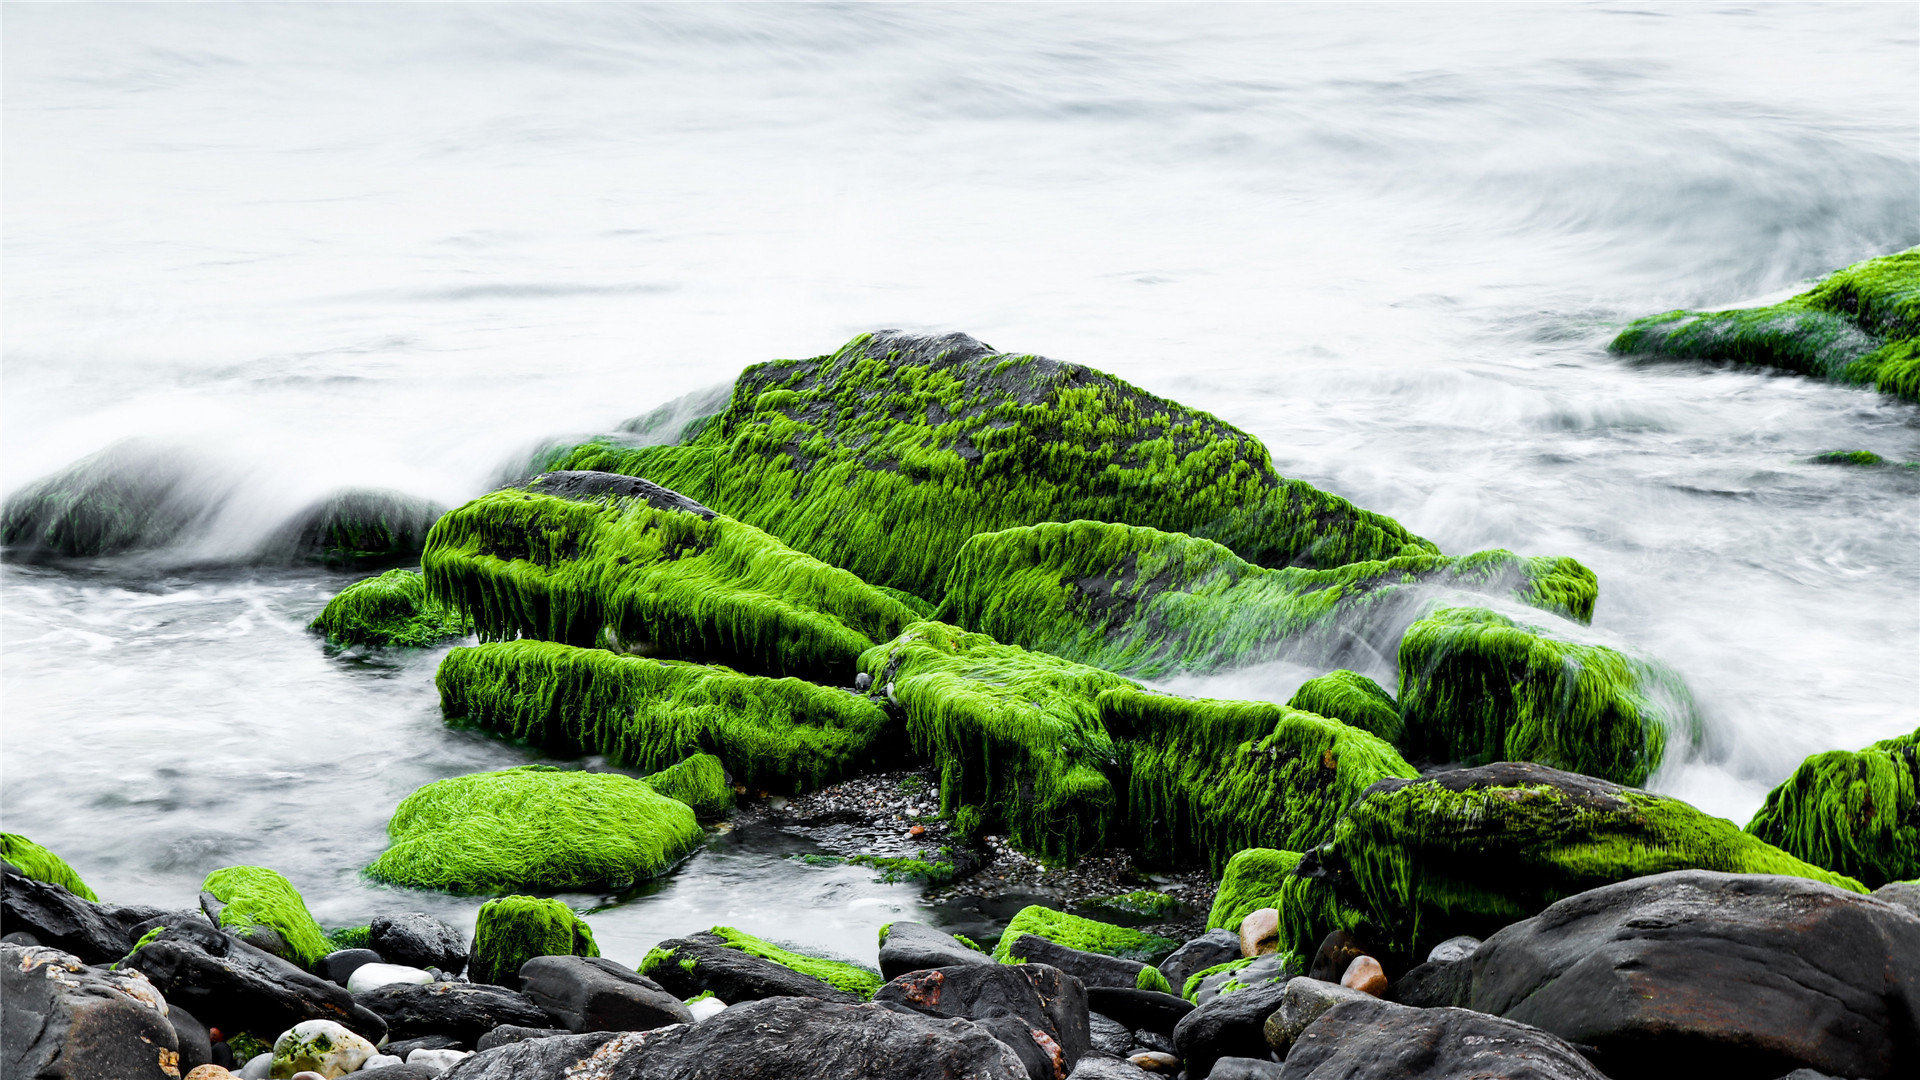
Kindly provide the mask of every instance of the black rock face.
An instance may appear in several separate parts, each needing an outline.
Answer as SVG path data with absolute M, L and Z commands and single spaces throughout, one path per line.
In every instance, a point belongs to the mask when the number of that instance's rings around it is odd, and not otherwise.
M 465 936 L 457 928 L 424 913 L 409 913 L 399 915 L 375 917 L 370 923 L 369 946 L 392 963 L 432 969 L 449 976 L 459 974 L 466 965 L 469 947 Z
M 142 970 L 167 997 L 226 1031 L 283 1031 L 310 1018 L 334 1020 L 377 1044 L 388 1032 L 380 1017 L 357 1004 L 343 988 L 202 922 L 167 928 L 161 935 L 120 961 L 121 967 Z
M 975 1022 L 1008 1045 L 1017 1054 L 1032 1080 L 1055 1080 L 1069 1072 L 1090 1047 L 1089 1011 L 1085 988 L 1071 975 L 1042 964 L 966 966 L 912 972 L 890 982 L 875 993 L 874 1004 L 893 1004 L 932 1016 L 962 1018 Z
M 1283 1072 L 1277 1074 L 1284 1080 L 1330 1080 L 1365 1077 L 1369 1080 L 1607 1080 L 1573 1046 L 1549 1033 L 1512 1021 L 1458 1008 L 1419 1009 L 1373 1000 L 1337 1004 L 1304 1030 L 1288 1054 Z
M 167 1018 L 164 998 L 140 975 L 87 966 L 75 955 L 47 947 L 24 947 L 0 944 L 0 997 L 6 1005 L 0 1013 L 0 1075 L 23 1078 L 114 1078 L 118 1080 L 169 1080 L 180 1076 L 178 1038 Z
M 1071 948 L 1034 934 L 1021 934 L 1007 946 L 1008 954 L 1016 958 L 1055 967 L 1076 977 L 1087 987 L 1135 988 L 1146 965 L 1139 962 Z
M 602 957 L 544 956 L 530 959 L 520 968 L 521 991 L 570 1032 L 646 1030 L 671 1024 L 693 1022 L 693 1015 L 679 998 L 667 992 L 656 982 Z
M 354 972 L 369 964 L 385 962 L 381 953 L 370 949 L 356 948 L 338 950 L 322 958 L 315 968 L 316 975 L 345 988 Z
M 475 1051 L 483 1051 L 524 1041 L 568 1035 L 572 1033 L 563 1028 L 540 1028 L 515 1025 L 502 1025 L 483 1035 L 474 1045 Z
M 1268 1059 L 1258 1059 L 1242 1057 L 1222 1057 L 1215 1062 L 1210 1077 L 1214 1080 L 1280 1080 L 1284 1075 L 1284 1066 Z
M 598 1032 L 583 1034 L 527 1039 L 482 1050 L 441 1074 L 441 1080 L 561 1080 L 568 1071 L 590 1057 L 616 1037 L 615 1033 Z
M 1462 959 L 1446 962 L 1428 962 L 1414 967 L 1389 984 L 1388 998 L 1398 1003 L 1421 1008 L 1448 1007 L 1467 1007 L 1470 1002 L 1472 979 L 1471 961 Z
M 1145 1030 L 1169 1035 L 1181 1020 L 1196 1007 L 1183 998 L 1161 992 L 1128 988 L 1090 986 L 1087 990 L 1090 1007 L 1135 1030 Z
M 707 991 L 731 1005 L 771 997 L 801 996 L 856 1005 L 860 998 L 779 964 L 727 946 L 723 938 L 704 932 L 662 942 L 658 948 L 672 952 L 672 959 L 648 973 L 664 990 L 683 1000 Z
M 177 1003 L 169 1003 L 168 1019 L 175 1032 L 179 1057 L 177 1066 L 183 1076 L 198 1066 L 211 1063 L 213 1056 L 211 1040 L 207 1028 L 186 1009 Z
M 1264 1031 L 1265 1020 L 1280 1007 L 1286 988 L 1285 982 L 1272 982 L 1217 996 L 1195 1009 L 1179 1022 L 1172 1033 L 1176 1051 L 1192 1080 L 1205 1080 L 1216 1058 L 1224 1057 L 1264 1057 L 1268 1052 Z
M 102 905 L 76 896 L 63 887 L 28 878 L 9 867 L 0 870 L 0 933 L 27 932 L 41 945 L 67 952 L 90 964 L 110 963 L 125 955 L 134 941 Z
M 1089 1052 L 1124 1058 L 1133 1047 L 1132 1028 L 1102 1014 L 1096 1010 L 1089 1014 Z
M 1176 993 L 1182 992 L 1187 979 L 1199 971 L 1239 958 L 1242 954 L 1238 934 L 1224 929 L 1215 929 L 1185 943 L 1158 966 Z
M 429 984 L 395 984 L 353 995 L 357 1004 L 384 1020 L 392 1037 L 404 1039 L 433 1035 L 449 1037 L 471 1046 L 483 1035 L 502 1024 L 541 1027 L 552 1025 L 552 1017 L 525 995 L 490 984 L 438 982 Z
M 879 951 L 879 969 L 886 978 L 892 979 L 911 971 L 957 966 L 989 965 L 995 962 L 988 954 L 969 948 L 951 935 L 922 923 L 899 921 L 889 925 Z

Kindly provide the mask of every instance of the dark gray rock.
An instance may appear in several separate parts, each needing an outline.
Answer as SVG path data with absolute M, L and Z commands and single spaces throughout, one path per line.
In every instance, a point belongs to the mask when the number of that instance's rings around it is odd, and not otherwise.
M 1182 998 L 1156 991 L 1109 987 L 1089 986 L 1087 990 L 1089 1007 L 1097 1012 L 1103 1013 L 1132 1029 L 1144 1029 L 1165 1034 L 1170 1032 L 1196 1006 Z
M 125 928 L 130 943 L 137 942 L 150 931 L 169 927 L 189 925 L 206 929 L 214 929 L 214 925 L 198 910 L 184 910 L 168 911 L 143 907 L 111 909 L 106 913 Z
M 1900 881 L 1886 884 L 1873 891 L 1872 897 L 1899 905 L 1920 917 L 1920 881 Z
M 168 1019 L 175 1032 L 178 1055 L 177 1066 L 183 1076 L 198 1066 L 211 1063 L 213 1059 L 212 1043 L 207 1028 L 185 1008 L 177 1003 L 169 1003 Z
M 445 507 L 431 500 L 387 489 L 352 488 L 340 490 L 312 503 L 288 518 L 262 545 L 258 555 L 269 560 L 313 561 L 335 566 L 375 566 L 418 557 L 430 526 L 445 512 Z
M 1101 1053 L 1123 1058 L 1128 1054 L 1133 1045 L 1132 1029 L 1094 1010 L 1089 1015 L 1089 1053 Z
M 1149 1073 L 1130 1063 L 1124 1055 L 1110 1055 L 1098 1053 L 1089 1053 L 1077 1064 L 1066 1080 L 1148 1080 L 1157 1074 Z
M 168 1008 L 161 994 L 140 973 L 111 971 L 86 965 L 78 957 L 58 949 L 0 944 L 0 1062 L 0 1075 L 22 1078 L 71 1078 L 75 1080 L 170 1080 L 179 1076 L 177 1035 L 165 1014 Z
M 1194 996 L 1195 1005 L 1203 1005 L 1224 993 L 1236 992 L 1247 987 L 1286 981 L 1298 974 L 1297 965 L 1290 965 L 1288 956 L 1280 954 L 1266 954 L 1239 968 L 1207 976 L 1197 984 Z
M 1421 1008 L 1446 1007 L 1468 1007 L 1471 993 L 1472 969 L 1470 958 L 1450 961 L 1423 963 L 1411 969 L 1390 983 L 1386 998 L 1395 1002 Z
M 879 951 L 879 967 L 883 976 L 890 980 L 910 971 L 966 965 L 986 965 L 994 963 L 990 955 L 968 947 L 949 934 L 922 923 L 899 920 L 887 927 Z
M 1305 1028 L 1336 1005 L 1350 1001 L 1371 1000 L 1370 995 L 1344 986 L 1303 976 L 1288 981 L 1279 1008 L 1269 1016 L 1263 1028 L 1263 1035 L 1269 1048 L 1284 1055 Z
M 1279 1063 L 1270 1060 L 1244 1057 L 1223 1057 L 1216 1061 L 1210 1074 L 1211 1080 L 1281 1080 L 1284 1074 L 1284 1067 Z
M 314 974 L 345 988 L 354 972 L 368 964 L 385 962 L 382 955 L 376 951 L 364 948 L 338 950 L 325 956 L 315 967 Z
M 1281 1076 L 1285 1080 L 1607 1080 L 1574 1047 L 1549 1033 L 1509 1020 L 1457 1008 L 1420 1009 L 1369 999 L 1344 1002 L 1327 1011 L 1303 1031 L 1289 1052 Z
M 528 1040 L 568 1035 L 572 1033 L 563 1028 L 540 1028 L 515 1025 L 502 1025 L 481 1036 L 475 1044 L 475 1051 L 486 1051 L 494 1048 Z
M 1090 1046 L 1089 1011 L 1085 990 L 1076 978 L 1047 965 L 1030 963 L 1019 965 L 964 966 L 911 972 L 887 983 L 873 996 L 876 1004 L 897 1004 L 927 1015 L 968 1019 L 980 1025 L 1009 1046 L 1034 1080 L 1056 1080 L 1070 1070 Z
M 436 1050 L 440 1049 L 467 1050 L 473 1047 L 473 1043 L 463 1041 L 452 1036 L 435 1034 L 392 1041 L 381 1051 L 386 1054 L 398 1057 L 404 1060 L 417 1050 Z
M 490 984 L 437 982 L 429 984 L 393 984 L 353 996 L 356 1002 L 385 1021 L 395 1040 L 431 1035 L 447 1036 L 470 1046 L 482 1035 L 503 1024 L 539 1027 L 552 1026 L 552 1017 L 523 994 Z
M 1263 1030 L 1267 1018 L 1279 1008 L 1286 989 L 1285 982 L 1272 982 L 1217 996 L 1190 1012 L 1175 1028 L 1173 1037 L 1177 1053 L 1192 1080 L 1205 1080 L 1214 1061 L 1223 1056 L 1261 1057 L 1268 1052 Z
M 1480 939 L 1467 935 L 1459 935 L 1441 942 L 1428 952 L 1427 963 L 1444 963 L 1467 959 L 1475 952 L 1481 943 Z
M 1542 1028 L 1574 1043 L 1597 1048 L 1594 1060 L 1610 1073 L 1652 1080 L 1708 1074 L 1728 1080 L 1772 1080 L 1798 1067 L 1869 1080 L 1920 1075 L 1920 918 L 1894 904 L 1796 877 L 1678 871 L 1612 884 L 1561 900 L 1535 917 L 1512 924 L 1488 938 L 1472 958 L 1472 1008 Z
M 670 1024 L 693 1022 L 693 1015 L 679 998 L 665 991 L 657 982 L 601 957 L 557 956 L 532 957 L 520 969 L 521 991 L 570 1032 L 646 1030 Z
M 9 867 L 0 871 L 0 933 L 27 932 L 41 945 L 67 952 L 92 965 L 115 962 L 131 948 L 133 940 L 100 904 L 80 898 L 63 887 L 28 878 Z
M 469 948 L 466 936 L 458 929 L 425 913 L 376 916 L 370 923 L 368 944 L 391 963 L 436 970 L 448 976 L 460 974 L 466 964 Z
M 710 520 L 716 515 L 714 511 L 687 497 L 639 477 L 591 470 L 549 472 L 536 477 L 526 485 L 528 489 L 550 496 L 578 501 L 584 501 L 609 496 L 640 499 L 656 509 L 684 511 Z
M 39 939 L 32 933 L 25 931 L 15 931 L 0 936 L 0 944 L 8 944 L 23 947 L 33 947 L 42 945 Z
M 1158 966 L 1176 993 L 1182 992 L 1187 979 L 1197 972 L 1239 958 L 1241 954 L 1239 937 L 1235 932 L 1223 929 L 1214 929 L 1199 937 L 1189 940 Z
M 1141 1050 L 1163 1052 L 1177 1057 L 1177 1050 L 1170 1036 L 1154 1031 L 1140 1029 L 1132 1032 L 1134 1051 Z
M 801 996 L 852 1004 L 861 1000 L 855 995 L 837 989 L 824 982 L 770 961 L 727 946 L 724 939 L 706 931 L 662 942 L 656 947 L 672 955 L 646 973 L 668 992 L 683 1000 L 707 991 L 731 1005 L 771 997 Z M 684 965 L 692 960 L 691 969 Z
M 443 1073 L 441 1066 L 425 1064 L 413 1065 L 405 1063 L 355 1071 L 352 1075 L 355 1080 L 437 1080 Z
M 1307 972 L 1311 977 L 1319 980 L 1338 983 L 1353 960 L 1362 955 L 1377 955 L 1354 935 L 1344 930 L 1336 930 L 1327 935 L 1319 945 Z
M 591 1056 L 616 1037 L 616 1033 L 596 1032 L 519 1041 L 479 1052 L 440 1074 L 441 1080 L 563 1080 L 569 1070 Z
M 145 973 L 167 998 L 201 1017 L 211 1018 L 225 1031 L 281 1032 L 309 1018 L 334 1020 L 377 1044 L 386 1035 L 386 1025 L 378 1016 L 359 1006 L 345 989 L 204 923 L 170 927 L 119 962 L 122 968 L 135 968 Z
M 1071 948 L 1034 934 L 1020 934 L 1007 947 L 1008 954 L 1014 958 L 1053 966 L 1076 977 L 1087 987 L 1101 986 L 1132 989 L 1138 986 L 1141 973 L 1147 965 L 1139 962 Z

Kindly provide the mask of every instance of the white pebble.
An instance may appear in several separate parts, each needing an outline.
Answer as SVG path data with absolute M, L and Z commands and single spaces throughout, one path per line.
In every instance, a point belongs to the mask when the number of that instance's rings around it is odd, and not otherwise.
M 727 1008 L 727 1003 L 716 997 L 708 997 L 688 1004 L 688 1008 L 696 1022 L 707 1018 Z
M 378 1054 L 371 1058 L 362 1067 L 362 1071 L 381 1067 L 403 1065 L 404 1061 L 401 1057 L 387 1054 Z
M 250 1059 L 238 1074 L 244 1080 L 269 1080 L 272 1063 L 272 1053 L 262 1053 Z
M 406 1058 L 406 1065 L 426 1065 L 436 1067 L 444 1071 L 470 1056 L 471 1052 L 448 1049 L 416 1049 Z
M 349 978 L 347 988 L 350 993 L 357 994 L 373 990 L 387 985 L 402 984 L 424 985 L 437 981 L 432 973 L 419 968 L 381 963 L 369 963 L 355 970 Z

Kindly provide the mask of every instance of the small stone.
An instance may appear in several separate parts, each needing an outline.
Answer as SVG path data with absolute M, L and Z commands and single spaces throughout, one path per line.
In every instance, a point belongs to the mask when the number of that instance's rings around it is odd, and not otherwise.
M 437 981 L 432 973 L 416 967 L 383 963 L 367 963 L 354 970 L 346 985 L 350 993 L 359 994 L 393 984 L 424 985 Z
M 291 1080 L 331 1080 L 331 1078 L 320 1073 L 310 1070 L 303 1070 L 292 1075 Z
M 1250 958 L 1278 951 L 1279 923 L 1279 912 L 1273 908 L 1261 908 L 1250 913 L 1243 919 L 1240 930 L 1241 956 Z
M 1353 959 L 1341 979 L 1341 985 L 1377 997 L 1383 997 L 1387 989 L 1388 983 L 1383 969 L 1378 961 L 1370 956 L 1362 955 Z
M 856 675 L 854 682 L 854 689 L 858 692 L 865 693 L 871 688 L 873 680 L 872 675 L 866 672 L 861 672 Z
M 385 963 L 382 954 L 367 948 L 336 950 L 326 956 L 314 967 L 314 973 L 327 980 L 343 987 L 350 987 L 350 981 L 355 972 L 366 965 Z
M 1427 959 L 1428 963 L 1448 963 L 1470 958 L 1480 945 L 1479 939 L 1466 935 L 1460 935 L 1446 940 L 1435 946 L 1429 953 Z
M 1370 954 L 1370 950 L 1350 933 L 1344 930 L 1337 930 L 1328 934 L 1319 945 L 1307 973 L 1313 979 L 1336 984 L 1355 957 Z
M 273 1055 L 269 1053 L 262 1053 L 249 1060 L 238 1075 L 244 1080 L 269 1080 L 272 1064 Z
M 187 1073 L 183 1080 L 231 1080 L 235 1076 L 227 1069 L 217 1065 L 209 1064 L 200 1066 Z
M 1130 1056 L 1127 1060 L 1138 1068 L 1151 1072 L 1175 1073 L 1179 1070 L 1180 1060 L 1172 1054 L 1162 1051 L 1144 1051 Z
M 334 1020 L 308 1020 L 295 1025 L 276 1040 L 271 1060 L 273 1073 L 283 1075 L 307 1071 L 319 1074 L 323 1080 L 331 1080 L 357 1070 L 377 1052 L 373 1044 Z
M 916 837 L 923 835 L 926 831 L 925 826 L 918 824 L 914 824 L 908 831 L 909 835 Z
M 449 1069 L 471 1055 L 471 1052 L 446 1049 L 423 1049 L 415 1051 L 407 1057 L 406 1065 L 419 1065 L 423 1064 L 437 1067 L 443 1070 Z
M 688 1004 L 687 1008 L 696 1022 L 717 1014 L 727 1008 L 727 1003 L 716 997 L 706 997 Z
M 402 1065 L 405 1061 L 400 1057 L 389 1054 L 376 1054 L 366 1062 L 362 1069 L 364 1071 L 382 1067 Z
M 1280 1007 L 1270 1015 L 1263 1024 L 1263 1037 L 1268 1046 L 1278 1053 L 1285 1054 L 1308 1026 L 1333 1007 L 1349 1001 L 1366 1000 L 1366 995 L 1349 988 L 1303 976 L 1288 981 Z

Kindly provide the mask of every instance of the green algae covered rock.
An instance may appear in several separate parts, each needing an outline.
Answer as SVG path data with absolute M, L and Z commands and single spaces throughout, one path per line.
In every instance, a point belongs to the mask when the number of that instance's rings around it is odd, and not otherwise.
M 1432 946 L 1459 933 L 1483 938 L 1504 926 L 1537 913 L 1559 899 L 1618 881 L 1681 869 L 1800 876 L 1861 893 L 1860 882 L 1807 863 L 1677 799 L 1533 764 L 1510 762 L 1377 783 L 1346 809 L 1327 844 L 1305 854 L 1292 879 L 1282 883 L 1282 945 L 1308 955 L 1332 929 L 1347 929 L 1400 962 L 1423 957 Z
M 430 532 L 422 563 L 433 596 L 470 615 L 483 639 L 537 638 L 581 646 L 606 645 L 613 649 L 845 685 L 851 681 L 855 659 L 876 642 L 891 639 L 915 616 L 905 605 L 849 573 L 788 547 L 770 535 L 643 480 L 601 473 L 549 473 L 521 488 L 493 492 L 444 515 Z
M 875 583 L 936 599 L 956 551 L 971 535 L 1040 522 L 1087 519 L 1143 525 L 1215 539 L 1258 566 L 1326 566 L 1437 550 L 1393 521 L 1277 473 L 1259 440 L 1207 414 L 1167 401 L 1093 369 L 1039 357 L 996 352 L 963 333 L 931 337 L 886 331 L 858 336 L 830 356 L 758 364 L 741 373 L 725 411 L 698 425 L 679 444 L 637 446 L 618 436 L 550 454 L 544 468 L 604 470 L 646 477 L 779 537 L 788 544 Z
M 746 675 L 721 667 L 649 659 L 540 641 L 524 640 L 453 649 L 442 662 L 436 679 L 447 718 L 539 744 L 554 754 L 600 753 L 616 764 L 648 772 L 667 768 L 694 754 L 713 754 L 738 781 L 751 787 L 786 792 L 809 790 L 841 778 L 891 752 L 893 724 L 880 704 L 852 692 L 789 678 L 775 679 Z
M 479 909 L 466 972 L 473 982 L 513 987 L 519 986 L 518 970 L 527 960 L 543 955 L 572 955 L 594 957 L 601 955 L 589 926 L 573 910 L 557 899 L 516 895 L 490 900 Z
M 217 903 L 217 921 L 220 926 L 261 947 L 310 968 L 333 949 L 296 888 L 281 874 L 265 867 L 235 866 L 219 869 L 206 876 L 200 889 Z
M 1080 903 L 1082 907 L 1140 920 L 1155 921 L 1167 919 L 1180 909 L 1181 903 L 1177 898 L 1162 892 L 1147 890 L 1138 890 L 1123 894 L 1090 898 Z
M 352 584 L 335 596 L 308 627 L 325 635 L 328 645 L 334 649 L 365 645 L 423 648 L 472 633 L 472 624 L 465 616 L 429 597 L 424 577 L 417 571 L 397 569 Z
M 1398 743 L 1403 727 L 1399 706 L 1391 695 L 1370 678 L 1345 669 L 1333 671 L 1305 682 L 1287 703 L 1288 707 L 1334 719 L 1366 731 L 1389 743 Z
M 1221 928 L 1237 932 L 1241 922 L 1249 913 L 1264 908 L 1280 908 L 1285 898 L 1282 894 L 1283 884 L 1292 877 L 1302 857 L 1301 853 L 1267 848 L 1248 848 L 1235 854 L 1229 859 L 1223 872 L 1207 922 L 1207 929 Z
M 1183 670 L 1203 671 L 1303 655 L 1334 658 L 1351 650 L 1353 637 L 1383 650 L 1401 624 L 1433 605 L 1433 587 L 1520 599 L 1578 619 L 1590 618 L 1597 589 L 1592 573 L 1572 559 L 1525 559 L 1501 550 L 1456 558 L 1428 552 L 1325 568 L 1263 568 L 1208 540 L 1149 528 L 1085 520 L 1009 529 L 975 536 L 961 546 L 948 579 L 942 618 L 1016 645 L 1147 678 Z
M 686 804 L 703 820 L 722 817 L 733 808 L 734 793 L 720 759 L 710 754 L 696 754 L 673 766 L 642 778 L 642 782 L 647 784 L 663 795 Z
M 781 965 L 863 999 L 869 999 L 887 981 L 879 972 L 846 962 L 794 952 L 731 927 L 715 926 L 708 932 L 720 938 L 723 945 Z
M 337 566 L 356 566 L 414 560 L 421 551 L 431 526 L 447 508 L 431 500 L 393 490 L 356 488 L 337 491 L 309 505 L 291 517 L 265 544 L 264 554 Z
M 930 757 L 939 771 L 942 813 L 959 816 L 973 807 L 980 828 L 1005 832 L 1015 845 L 1048 861 L 1069 861 L 1103 846 L 1118 800 L 1112 777 L 1120 772 L 1120 752 L 1101 723 L 1096 700 L 1104 690 L 1134 685 L 1119 675 L 1008 645 L 939 622 L 918 622 L 896 639 L 865 653 L 859 666 L 905 712 L 907 737 L 914 752 Z
M 1126 803 L 1129 846 L 1150 857 L 1171 862 L 1200 857 L 1218 871 L 1234 853 L 1250 847 L 1275 845 L 1300 851 L 1326 840 L 1345 805 L 1380 779 L 1418 775 L 1395 750 L 1377 737 L 1334 720 L 1271 703 L 1189 699 L 1124 687 L 1101 695 L 1098 706 L 1107 730 L 1130 750 Z
M 1808 757 L 1788 779 L 1773 790 L 1746 829 L 1750 833 L 1810 863 L 1856 878 L 1869 887 L 1920 877 L 1920 730 L 1874 744 L 1861 751 L 1831 751 Z
M 1676 673 L 1604 646 L 1578 643 L 1541 627 L 1525 625 L 1484 608 L 1443 609 L 1408 626 L 1399 647 L 1400 705 L 1404 728 L 1401 746 L 1409 758 L 1475 764 L 1501 760 L 1531 761 L 1631 785 L 1644 782 L 1662 760 L 1669 738 L 1693 741 L 1699 722 L 1691 697 Z
M 1611 343 L 1611 351 L 1662 358 L 1693 359 L 1779 368 L 1842 383 L 1869 386 L 1910 401 L 1920 401 L 1920 248 L 1858 263 L 1829 275 L 1809 291 L 1772 306 L 1716 312 L 1675 311 L 1636 320 Z
M 568 771 L 535 765 L 445 779 L 422 787 L 399 803 L 387 827 L 393 845 L 366 869 L 371 877 L 394 884 L 467 893 L 504 892 L 520 888 L 557 889 L 625 886 L 663 873 L 697 846 L 703 836 L 691 807 L 621 774 Z
M 83 881 L 76 871 L 57 854 L 19 834 L 11 833 L 0 833 L 0 858 L 11 864 L 24 876 L 31 879 L 60 886 L 77 896 L 90 901 L 97 901 L 98 897 Z
M 148 439 L 123 440 L 16 491 L 0 510 L 0 543 L 12 556 L 28 558 L 105 556 L 166 546 L 209 513 L 212 504 L 197 462 L 178 447 Z
M 1139 962 L 1152 965 L 1179 947 L 1179 943 L 1164 937 L 1109 923 L 1077 916 L 1038 905 L 1031 905 L 1018 912 L 1010 922 L 992 955 L 1000 963 L 1018 963 L 1009 951 L 1014 941 L 1023 934 L 1032 934 L 1066 947 Z

